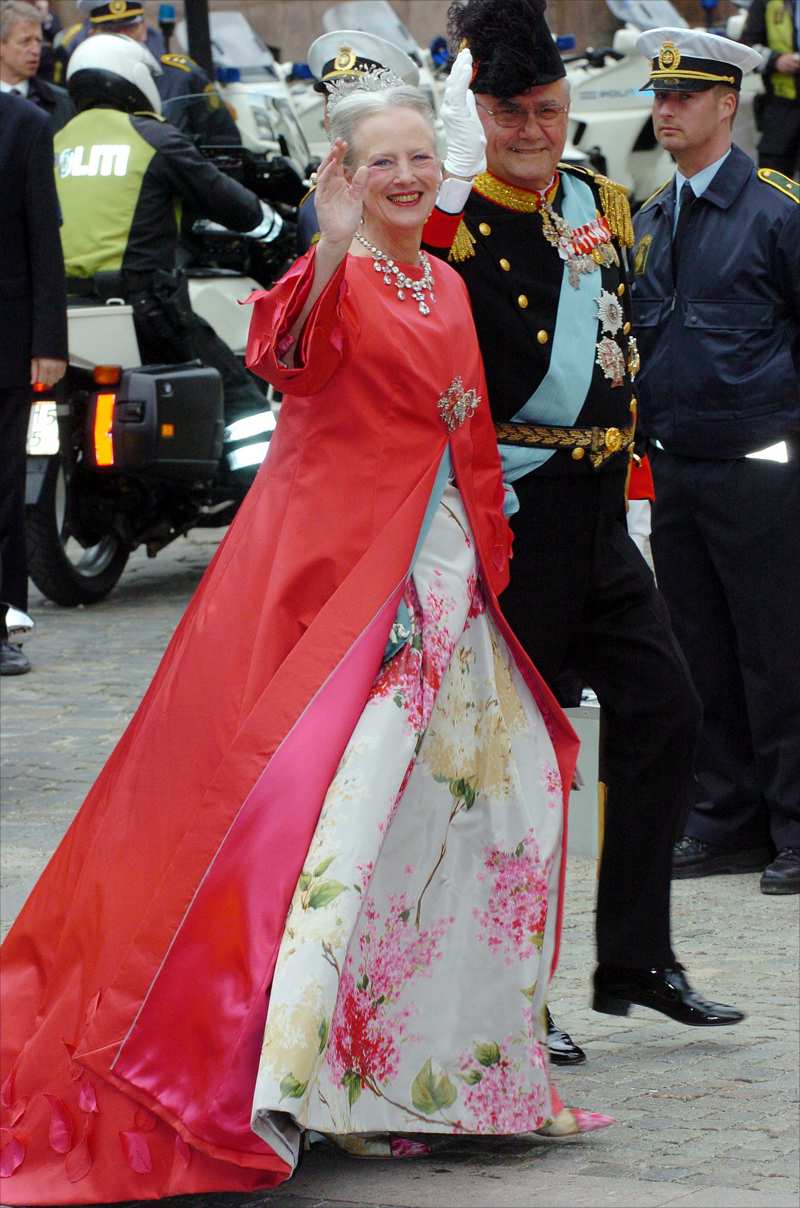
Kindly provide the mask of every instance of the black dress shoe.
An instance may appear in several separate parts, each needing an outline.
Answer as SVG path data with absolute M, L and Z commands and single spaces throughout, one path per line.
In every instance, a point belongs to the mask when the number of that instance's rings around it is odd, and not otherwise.
M 737 1024 L 745 1018 L 743 1013 L 731 1006 L 710 1002 L 692 990 L 681 965 L 663 969 L 630 969 L 618 966 L 601 964 L 595 969 L 593 1007 L 596 1011 L 613 1015 L 626 1016 L 632 1005 L 644 1006 L 660 1012 L 677 1021 L 691 1026 L 719 1026 Z
M 767 894 L 795 894 L 800 893 L 800 850 L 793 848 L 785 848 L 778 851 L 775 859 L 763 872 L 760 882 L 761 892 Z
M 28 672 L 32 669 L 30 662 L 19 647 L 3 639 L 0 643 L 0 675 L 20 675 Z
M 547 1032 L 546 1041 L 551 1063 L 559 1065 L 572 1065 L 581 1063 L 586 1060 L 585 1052 L 573 1042 L 570 1035 L 556 1026 L 548 1007 L 545 1007 L 545 1013 Z
M 766 846 L 737 850 L 726 850 L 690 836 L 684 836 L 673 845 L 672 878 L 683 879 L 730 873 L 742 873 L 762 870 L 770 860 L 770 849 Z

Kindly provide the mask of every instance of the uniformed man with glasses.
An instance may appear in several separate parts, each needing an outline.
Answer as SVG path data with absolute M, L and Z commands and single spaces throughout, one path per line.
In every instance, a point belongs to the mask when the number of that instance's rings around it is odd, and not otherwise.
M 462 109 L 476 113 L 485 138 L 487 171 L 455 171 L 448 143 L 449 172 L 424 236 L 430 245 L 444 248 L 469 289 L 508 489 L 507 508 L 515 535 L 510 585 L 502 597 L 504 612 L 537 667 L 554 690 L 565 671 L 574 671 L 597 693 L 603 713 L 602 779 L 606 785 L 605 832 L 597 900 L 597 954 L 593 1003 L 595 1010 L 624 1016 L 633 1004 L 644 1005 L 690 1025 L 736 1024 L 744 1017 L 734 1008 L 706 1001 L 693 991 L 671 947 L 669 908 L 673 831 L 687 804 L 690 768 L 699 722 L 699 703 L 650 570 L 625 529 L 625 492 L 636 419 L 635 382 L 639 360 L 632 331 L 625 257 L 634 235 L 625 191 L 592 171 L 561 162 L 568 131 L 569 92 L 565 70 L 544 19 L 544 0 L 455 0 L 449 11 L 450 45 L 471 51 Z

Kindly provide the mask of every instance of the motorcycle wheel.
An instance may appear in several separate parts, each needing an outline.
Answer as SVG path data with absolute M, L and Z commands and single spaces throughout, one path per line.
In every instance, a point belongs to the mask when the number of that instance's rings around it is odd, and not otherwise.
M 121 576 L 129 557 L 129 551 L 114 534 L 108 534 L 92 547 L 83 547 L 69 533 L 66 526 L 68 481 L 64 465 L 59 456 L 51 458 L 37 503 L 26 508 L 26 530 L 30 576 L 36 586 L 48 599 L 61 606 L 70 607 L 98 602 L 110 593 Z

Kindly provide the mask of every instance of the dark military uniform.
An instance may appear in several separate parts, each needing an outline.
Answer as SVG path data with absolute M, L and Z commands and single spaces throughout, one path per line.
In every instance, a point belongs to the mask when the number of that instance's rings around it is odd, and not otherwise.
M 765 58 L 761 73 L 766 91 L 759 119 L 762 135 L 758 149 L 760 167 L 771 167 L 793 178 L 800 170 L 800 73 L 777 72 L 775 63 L 782 54 L 800 51 L 800 10 L 795 0 L 752 0 L 741 40 L 761 51 Z
M 591 246 L 592 225 L 602 216 L 615 237 L 586 254 L 581 271 L 560 257 L 552 220 L 546 224 L 535 194 L 508 186 L 487 174 L 477 178 L 449 256 L 469 288 L 507 480 L 512 480 L 520 508 L 510 519 L 516 536 L 510 586 L 503 595 L 503 612 L 551 687 L 566 669 L 575 669 L 597 693 L 604 715 L 603 778 L 607 786 L 606 829 L 597 905 L 598 960 L 626 967 L 665 967 L 675 964 L 668 933 L 671 844 L 677 819 L 685 808 L 687 758 L 691 758 L 698 721 L 698 705 L 652 574 L 625 530 L 625 495 L 637 362 L 631 331 L 623 244 L 633 240 L 628 206 L 619 188 L 582 170 L 561 165 L 561 180 L 550 204 L 558 219 L 581 212 Z M 531 443 L 515 445 L 515 429 Z
M 653 466 L 656 488 L 652 546 L 658 578 L 704 705 L 704 726 L 696 763 L 698 790 L 684 833 L 730 852 L 758 848 L 771 841 L 777 849 L 800 848 L 800 311 L 800 187 L 769 169 L 756 172 L 750 159 L 735 145 L 690 211 L 673 273 L 672 241 L 675 189 L 672 181 L 643 205 L 635 220 L 637 242 L 633 259 L 634 320 L 644 367 L 638 382 L 642 422 L 654 443 Z M 768 458 L 746 456 L 772 448 Z

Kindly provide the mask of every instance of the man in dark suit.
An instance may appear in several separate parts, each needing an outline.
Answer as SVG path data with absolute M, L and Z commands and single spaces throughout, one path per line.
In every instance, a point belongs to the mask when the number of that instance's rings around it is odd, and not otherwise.
M 0 450 L 0 614 L 0 675 L 20 674 L 31 669 L 27 658 L 8 639 L 5 621 L 6 604 L 25 611 L 27 604 L 27 567 L 24 527 L 26 440 L 32 382 L 53 386 L 65 373 L 67 350 L 66 294 L 59 226 L 60 220 L 53 169 L 53 143 L 47 115 L 18 96 L 0 94 L 0 179 L 14 182 L 15 187 L 0 190 Z
M 50 120 L 53 135 L 74 116 L 75 110 L 67 91 L 37 76 L 40 66 L 44 38 L 41 12 L 34 6 L 22 0 L 5 0 L 0 9 L 0 91 L 20 94 L 42 110 Z

